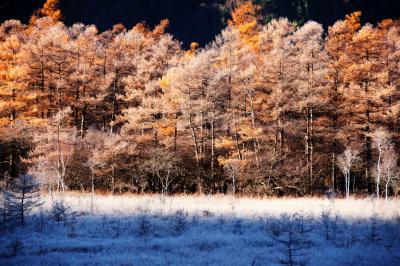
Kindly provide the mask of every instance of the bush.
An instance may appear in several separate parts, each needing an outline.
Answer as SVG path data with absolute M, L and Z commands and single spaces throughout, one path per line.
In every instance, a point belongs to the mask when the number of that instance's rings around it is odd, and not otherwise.
M 151 229 L 151 224 L 147 214 L 143 214 L 139 216 L 137 220 L 137 231 L 139 235 L 139 236 L 144 237 L 148 235 L 150 233 Z
M 52 220 L 57 221 L 55 222 L 59 223 L 62 221 L 66 221 L 67 218 L 69 213 L 69 207 L 65 205 L 63 201 L 55 201 L 52 206 L 50 213 Z
M 186 228 L 187 220 L 187 213 L 182 209 L 178 209 L 180 210 L 177 210 L 172 218 L 172 227 L 174 231 L 178 234 L 182 233 Z

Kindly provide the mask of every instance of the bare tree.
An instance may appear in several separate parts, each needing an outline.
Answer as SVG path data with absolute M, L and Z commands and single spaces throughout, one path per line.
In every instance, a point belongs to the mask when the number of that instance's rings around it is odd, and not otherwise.
M 154 178 L 158 179 L 161 185 L 161 191 L 162 195 L 168 193 L 170 184 L 181 174 L 181 169 L 180 165 L 179 160 L 174 153 L 170 153 L 170 152 L 159 149 L 154 149 L 156 150 L 151 151 L 150 156 L 143 164 L 140 169 L 145 173 L 151 174 Z
M 390 136 L 389 136 L 387 131 L 381 128 L 378 128 L 373 134 L 373 138 L 375 146 L 378 152 L 378 156 L 376 170 L 376 195 L 379 200 L 380 193 L 379 188 L 380 190 L 380 184 L 382 173 L 382 159 L 388 147 L 389 141 Z
M 235 197 L 236 189 L 237 178 L 240 171 L 240 160 L 236 159 L 229 159 L 224 162 L 224 168 L 232 180 L 232 191 L 233 197 Z
M 88 161 L 88 165 L 92 171 L 91 184 L 92 182 L 92 196 L 94 192 L 94 175 L 106 176 L 110 176 L 110 183 L 111 193 L 114 194 L 115 192 L 115 187 L 117 176 L 117 171 L 119 167 L 121 155 L 125 154 L 129 151 L 134 150 L 134 145 L 128 146 L 127 142 L 119 135 L 113 133 L 109 133 L 97 131 L 88 131 L 85 141 L 92 149 L 92 154 Z
M 358 158 L 358 152 L 354 150 L 347 148 L 344 152 L 344 153 L 339 156 L 337 160 L 339 165 L 339 167 L 342 171 L 345 177 L 345 184 L 346 198 L 349 198 L 350 188 L 350 181 L 351 175 L 350 177 L 351 168 L 354 163 Z
M 389 187 L 392 183 L 393 177 L 397 175 L 396 171 L 397 167 L 398 154 L 396 152 L 393 146 L 391 145 L 390 145 L 387 150 L 384 154 L 382 158 L 382 167 L 384 172 L 385 190 L 385 201 L 387 201 L 388 197 L 388 191 Z
M 47 120 L 45 124 L 34 137 L 33 141 L 36 146 L 34 150 L 30 153 L 30 160 L 31 166 L 29 170 L 29 173 L 39 179 L 41 183 L 50 185 L 50 192 L 52 192 L 52 188 L 55 182 L 58 191 L 64 192 L 66 189 L 65 180 L 66 170 L 74 150 L 74 146 L 76 143 L 76 130 L 67 126 L 68 122 L 68 116 L 70 113 L 70 108 L 60 111 L 54 116 Z

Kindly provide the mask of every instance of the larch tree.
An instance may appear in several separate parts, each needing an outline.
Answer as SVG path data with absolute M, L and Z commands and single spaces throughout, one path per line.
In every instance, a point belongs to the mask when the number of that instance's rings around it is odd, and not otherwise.
M 306 183 L 310 194 L 315 183 L 314 161 L 315 159 L 315 135 L 323 133 L 320 128 L 317 128 L 319 120 L 321 120 L 321 108 L 327 104 L 325 95 L 326 85 L 325 79 L 326 73 L 326 55 L 323 49 L 323 26 L 315 22 L 308 22 L 294 33 L 292 40 L 294 43 L 294 67 L 293 71 L 298 74 L 295 80 L 296 94 L 296 101 L 298 110 L 304 114 L 306 127 L 305 142 L 305 153 L 307 165 L 307 179 Z
M 258 44 L 259 40 L 259 25 L 258 21 L 260 17 L 259 16 L 260 6 L 252 3 L 252 1 L 244 1 L 243 3 L 239 4 L 236 8 L 232 10 L 231 15 L 231 19 L 227 21 L 229 26 L 237 30 L 238 30 L 240 38 L 248 45 L 254 49 L 257 49 Z
M 294 93 L 291 84 L 294 79 L 294 74 L 290 71 L 292 63 L 292 48 L 289 44 L 289 38 L 295 29 L 295 25 L 291 23 L 286 19 L 280 19 L 274 20 L 264 26 L 260 36 L 263 53 L 263 64 L 261 65 L 259 74 L 263 85 L 269 96 L 265 103 L 264 108 L 269 109 L 269 113 L 265 115 L 265 123 L 271 122 L 275 132 L 271 132 L 273 136 L 274 142 L 273 146 L 275 152 L 282 152 L 284 148 L 284 128 L 285 124 L 284 119 L 284 115 L 290 110 L 290 97 Z
M 26 175 L 20 175 L 18 178 L 14 179 L 12 183 L 11 182 L 9 201 L 8 206 L 10 210 L 11 219 L 15 219 L 16 224 L 18 223 L 25 226 L 25 221 L 27 217 L 34 208 L 38 207 L 42 204 L 40 196 L 40 189 L 39 184 L 32 176 Z
M 48 17 L 55 21 L 59 21 L 62 17 L 62 14 L 60 9 L 59 8 L 59 0 L 46 0 L 42 8 L 39 9 L 34 12 L 30 19 L 30 24 L 35 24 L 36 20 L 42 17 Z
M 400 81 L 399 65 L 400 59 L 399 55 L 400 53 L 399 29 L 400 29 L 398 21 L 394 21 L 390 19 L 386 19 L 379 23 L 377 27 L 378 35 L 381 41 L 380 55 L 381 64 L 383 69 L 382 70 L 379 77 L 379 93 L 378 97 L 382 99 L 380 108 L 381 108 L 380 116 L 378 119 L 384 123 L 388 131 L 394 138 L 398 138 L 398 131 L 395 125 L 396 118 L 398 115 L 400 108 L 400 102 L 396 96 Z
M 70 108 L 66 108 L 58 112 L 50 118 L 45 120 L 42 125 L 37 128 L 33 140 L 35 147 L 29 154 L 29 161 L 30 165 L 29 173 L 38 178 L 39 182 L 48 187 L 51 194 L 53 192 L 55 187 L 57 192 L 61 192 L 61 196 L 67 188 L 65 182 L 66 170 L 71 160 L 76 143 L 76 129 L 69 127 Z
M 174 97 L 179 105 L 179 108 L 182 114 L 181 119 L 185 137 L 186 136 L 190 136 L 189 140 L 190 140 L 196 165 L 197 187 L 198 192 L 201 193 L 202 189 L 202 176 L 201 165 L 205 158 L 204 139 L 205 141 L 205 115 L 206 113 L 205 98 L 208 87 L 208 80 L 207 71 L 211 68 L 207 68 L 208 57 L 206 53 L 202 53 L 202 55 L 198 54 L 197 56 L 183 62 L 176 67 L 170 69 L 164 79 L 168 83 L 169 97 Z
M 175 104 L 176 99 L 168 98 L 162 78 L 168 69 L 176 65 L 178 59 L 181 55 L 180 45 L 168 34 L 165 33 L 165 29 L 168 25 L 168 21 L 164 20 L 151 31 L 147 28 L 143 29 L 137 25 L 127 34 L 131 41 L 130 57 L 133 58 L 134 70 L 127 76 L 122 81 L 125 87 L 125 94 L 122 98 L 126 105 L 118 119 L 125 122 L 121 132 L 127 140 L 138 146 L 138 159 L 145 161 L 150 158 L 150 148 L 163 148 L 170 151 L 177 149 L 177 127 L 178 111 Z
M 14 121 L 17 117 L 17 115 L 22 117 L 23 110 L 24 110 L 27 103 L 26 98 L 27 97 L 26 93 L 21 86 L 18 86 L 18 76 L 23 73 L 20 73 L 20 62 L 18 55 L 22 46 L 21 39 L 16 35 L 11 35 L 4 40 L 0 44 L 0 80 L 1 92 L 0 97 L 1 101 L 0 112 L 0 125 L 6 125 L 10 122 Z
M 266 176 L 266 185 L 268 188 L 279 186 L 280 169 L 284 168 L 286 163 L 292 164 L 287 156 L 289 152 L 289 146 L 286 145 L 285 134 L 290 140 L 291 128 L 288 115 L 293 105 L 293 97 L 295 94 L 293 83 L 295 78 L 295 73 L 291 70 L 293 67 L 293 47 L 290 41 L 291 36 L 295 30 L 295 25 L 291 23 L 286 19 L 281 19 L 277 20 L 273 20 L 264 26 L 260 34 L 260 46 L 262 63 L 257 66 L 257 74 L 260 86 L 264 94 L 266 95 L 260 104 L 263 110 L 268 110 L 260 113 L 262 122 L 264 126 L 264 133 L 267 137 L 267 151 L 264 169 L 268 169 Z
M 347 104 L 345 110 L 349 115 L 349 121 L 348 133 L 359 137 L 359 141 L 363 138 L 364 152 L 364 157 L 363 155 L 365 174 L 365 179 L 368 184 L 369 189 L 371 192 L 372 177 L 371 173 L 372 161 L 371 133 L 378 122 L 383 110 L 381 108 L 387 99 L 386 97 L 381 97 L 383 90 L 382 85 L 382 72 L 386 69 L 381 59 L 382 40 L 379 35 L 378 30 L 369 25 L 367 25 L 362 28 L 354 35 L 351 43 L 346 50 L 346 60 L 349 61 L 344 78 L 348 86 L 342 88 L 343 96 Z
M 346 134 L 345 125 L 346 117 L 347 113 L 344 109 L 345 102 L 341 92 L 346 85 L 344 78 L 347 66 L 350 62 L 346 60 L 346 52 L 352 41 L 354 35 L 361 26 L 360 20 L 361 12 L 354 12 L 354 13 L 347 15 L 345 19 L 337 21 L 333 26 L 329 27 L 327 37 L 325 41 L 325 50 L 328 56 L 327 65 L 327 77 L 329 89 L 328 93 L 329 97 L 329 103 L 326 108 L 331 118 L 330 126 L 331 130 L 329 135 L 332 136 L 331 159 L 331 180 L 329 182 L 334 190 L 337 184 L 337 179 L 336 162 L 339 150 L 341 145 L 347 145 L 346 141 L 348 134 Z
M 227 128 L 225 136 L 221 135 L 218 146 L 226 153 L 219 156 L 219 161 L 222 165 L 237 156 L 244 168 L 241 170 L 250 169 L 254 165 L 257 170 L 257 174 L 249 175 L 249 183 L 260 182 L 260 176 L 261 150 L 262 148 L 260 136 L 262 131 L 259 126 L 260 116 L 260 101 L 262 98 L 257 87 L 256 66 L 260 62 L 259 52 L 260 32 L 259 15 L 258 17 L 259 6 L 253 5 L 249 0 L 237 6 L 231 13 L 232 18 L 228 23 L 228 27 L 216 39 L 213 46 L 218 48 L 220 54 L 217 58 L 216 64 L 221 70 L 225 69 L 228 76 L 226 80 L 227 96 L 226 112 Z M 235 145 L 227 146 L 228 142 Z M 252 179 L 256 176 L 256 180 Z
M 103 98 L 104 100 L 106 86 L 102 77 L 101 79 L 102 69 L 101 59 L 99 56 L 100 47 L 97 36 L 98 32 L 95 26 L 85 26 L 81 24 L 74 24 L 70 30 L 71 39 L 71 54 L 74 56 L 71 62 L 72 72 L 69 78 L 69 85 L 74 93 L 75 101 L 71 102 L 73 110 L 74 122 L 80 133 L 80 137 L 83 138 L 86 129 L 90 126 L 95 126 L 100 121 L 98 109 L 101 105 Z
M 109 132 L 95 131 L 91 130 L 85 137 L 84 142 L 91 146 L 91 155 L 87 163 L 90 167 L 92 171 L 91 184 L 92 182 L 92 191 L 94 191 L 94 179 L 99 180 L 104 179 L 102 186 L 110 189 L 111 194 L 114 195 L 117 186 L 120 185 L 120 177 L 119 179 L 121 169 L 124 169 L 124 164 L 123 157 L 129 154 L 133 154 L 134 146 L 128 146 L 128 143 L 119 135 Z
M 21 77 L 25 75 L 24 66 L 24 59 L 21 55 L 21 50 L 26 40 L 25 27 L 19 21 L 11 20 L 3 23 L 0 27 L 0 175 L 4 180 L 7 188 L 11 179 L 18 177 L 20 173 L 24 171 L 24 166 L 21 159 L 26 155 L 27 148 L 29 149 L 28 125 L 32 122 L 34 114 L 32 106 L 34 106 L 34 96 L 20 81 Z

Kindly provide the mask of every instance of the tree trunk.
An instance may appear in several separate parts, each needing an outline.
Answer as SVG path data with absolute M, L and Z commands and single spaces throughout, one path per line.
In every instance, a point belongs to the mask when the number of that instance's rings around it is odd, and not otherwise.
M 201 193 L 202 193 L 202 188 L 200 175 L 199 170 L 200 170 L 199 159 L 199 153 L 198 140 L 195 129 L 193 123 L 192 119 L 192 115 L 190 113 L 189 118 L 189 125 L 191 129 L 192 134 L 192 138 L 194 145 L 195 157 L 196 161 L 197 175 L 197 180 L 198 192 Z
M 309 145 L 310 151 L 309 155 L 310 157 L 309 161 L 310 163 L 310 168 L 309 173 L 310 171 L 311 188 L 311 190 L 314 184 L 313 160 L 314 150 L 314 131 L 313 126 L 314 121 L 313 114 L 313 107 L 310 107 L 310 137 L 309 141 L 310 141 Z
M 174 133 L 174 151 L 176 154 L 177 150 L 177 143 L 178 131 L 177 127 L 178 119 L 178 114 L 175 114 L 175 118 Z
M 111 184 L 111 192 L 113 196 L 115 193 L 115 160 L 113 155 L 112 158 L 112 169 Z
M 336 180 L 336 160 L 337 146 L 337 142 L 336 137 L 333 141 L 333 148 L 332 157 L 331 168 L 332 166 L 331 173 L 332 186 L 332 190 L 334 193 L 336 186 L 335 184 Z
M 311 193 L 313 184 L 313 111 L 312 107 L 307 107 L 306 112 L 306 121 L 307 125 L 306 134 L 306 150 L 305 148 L 307 165 L 308 177 L 308 189 L 309 193 Z
M 82 140 L 84 136 L 84 126 L 85 120 L 86 110 L 86 106 L 84 106 L 82 112 L 81 117 L 80 130 L 80 134 Z
M 250 104 L 250 110 L 251 114 L 252 126 L 254 133 L 256 132 L 255 115 L 254 107 L 253 102 L 252 92 L 251 91 L 248 93 Z M 256 159 L 257 170 L 259 170 L 260 161 L 259 154 L 259 150 L 260 146 L 258 137 L 256 135 L 254 142 L 253 141 L 255 155 Z
M 214 117 L 215 109 L 215 101 L 213 101 L 212 109 L 211 114 L 211 152 L 210 167 L 211 175 L 212 189 L 213 193 L 215 192 L 214 189 L 215 185 L 214 178 L 214 170 L 215 152 L 215 131 L 214 133 L 215 127 Z
M 24 210 L 25 212 L 25 186 L 24 188 L 25 184 L 25 176 L 24 178 L 24 182 L 21 195 L 21 204 L 20 202 L 21 206 L 20 212 L 21 220 L 21 224 L 24 225 L 25 223 Z
M 379 189 L 381 173 L 381 163 L 382 151 L 382 147 L 378 147 L 378 152 L 379 150 L 378 157 L 377 168 L 377 172 L 376 189 L 376 195 L 379 200 L 380 193 Z
M 94 175 L 92 172 L 91 177 L 91 212 L 92 216 L 94 212 L 94 196 L 95 192 L 94 183 Z
M 115 72 L 115 76 L 113 84 L 112 97 L 111 119 L 110 132 L 113 133 L 114 131 L 114 126 L 116 110 L 116 97 L 117 83 L 118 75 L 118 71 L 116 68 Z
M 370 107 L 371 103 L 368 97 L 369 89 L 369 85 L 368 81 L 366 82 L 365 83 L 365 95 L 367 99 L 366 102 L 366 107 L 365 114 L 366 118 L 365 129 L 365 141 L 364 145 L 365 155 L 364 159 L 365 167 L 365 175 L 368 185 L 368 189 L 369 193 L 372 193 L 373 189 L 373 184 L 371 172 L 372 148 L 371 150 L 371 139 L 369 135 L 370 133 Z
M 232 173 L 232 187 L 233 197 L 235 197 L 236 187 L 236 177 L 235 173 Z

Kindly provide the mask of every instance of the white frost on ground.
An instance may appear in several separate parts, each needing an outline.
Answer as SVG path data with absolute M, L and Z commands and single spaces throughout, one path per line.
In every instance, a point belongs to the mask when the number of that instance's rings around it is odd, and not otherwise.
M 58 223 L 48 218 L 52 202 L 50 195 L 45 197 L 44 213 L 37 212 L 30 217 L 26 226 L 0 236 L 0 265 L 219 265 L 278 265 L 288 261 L 288 240 L 292 238 L 293 266 L 297 263 L 308 265 L 400 265 L 400 202 L 397 198 L 388 201 L 368 199 L 338 199 L 334 200 L 314 198 L 290 199 L 260 199 L 244 198 L 234 199 L 228 196 L 177 196 L 171 197 L 149 196 L 95 196 L 93 203 L 93 214 L 91 214 L 91 195 L 70 193 L 64 197 L 64 201 L 70 208 L 70 214 L 65 221 Z M 21 241 L 21 246 L 14 252 L 16 240 Z

